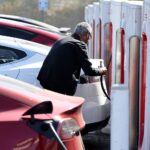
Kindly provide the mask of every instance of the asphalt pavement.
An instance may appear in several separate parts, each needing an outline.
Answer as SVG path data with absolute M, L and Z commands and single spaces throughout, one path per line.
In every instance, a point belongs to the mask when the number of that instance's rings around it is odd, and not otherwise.
M 99 130 L 96 131 L 92 132 L 91 132 L 87 134 L 82 136 L 85 148 L 85 150 L 110 150 L 110 134 L 107 134 L 103 133 Z

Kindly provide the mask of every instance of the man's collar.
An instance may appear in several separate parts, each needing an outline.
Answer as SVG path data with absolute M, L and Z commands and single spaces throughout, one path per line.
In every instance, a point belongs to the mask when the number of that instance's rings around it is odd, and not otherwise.
M 80 40 L 80 36 L 78 34 L 74 33 L 73 32 L 72 37 L 78 40 Z

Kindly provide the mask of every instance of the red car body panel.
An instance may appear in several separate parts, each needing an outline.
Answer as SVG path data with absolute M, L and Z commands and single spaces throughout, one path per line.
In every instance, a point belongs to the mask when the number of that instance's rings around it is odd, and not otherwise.
M 51 38 L 41 35 L 40 35 L 36 36 L 36 37 L 32 39 L 32 41 L 38 43 L 48 46 L 52 46 L 59 38 L 53 39 L 49 39 Z
M 50 46 L 55 43 L 58 39 L 62 38 L 62 36 L 58 34 L 46 31 L 43 30 L 35 27 L 36 26 L 25 24 L 27 23 L 19 23 L 15 21 L 11 21 L 3 19 L 0 19 L 0 26 L 8 27 L 11 28 L 15 28 L 22 31 L 29 32 L 36 34 L 36 36 L 29 40 L 45 45 Z M 21 38 L 21 37 L 14 36 L 14 37 Z M 2 35 L 6 35 L 7 36 L 4 32 Z M 26 40 L 28 40 L 27 38 Z
M 5 87 L 0 85 L 0 93 L 4 93 L 2 94 L 5 95 L 15 99 L 16 100 L 17 100 L 26 106 L 21 108 L 17 111 L 17 115 L 15 115 L 16 119 L 15 117 L 16 120 L 20 118 L 16 117 L 19 116 L 23 114 L 22 112 L 26 112 L 24 111 L 26 110 L 41 102 L 49 100 L 52 101 L 53 105 L 53 110 L 52 114 L 44 115 L 36 115 L 36 118 L 41 119 L 50 119 L 57 115 L 59 115 L 65 112 L 73 109 L 81 105 L 81 103 L 82 105 L 84 100 L 81 98 L 73 97 L 61 94 L 46 90 L 41 89 L 37 89 L 37 93 L 36 90 L 34 92 L 36 93 L 31 93 L 33 92 L 33 88 L 30 92 L 28 89 L 23 89 L 18 92 L 15 88 Z M 68 105 L 64 105 L 65 102 Z M 9 103 L 8 106 L 9 108 Z M 8 94 L 9 92 L 9 96 Z M 11 113 L 13 113 L 12 111 Z
M 1 132 L 0 141 L 0 149 L 7 150 L 13 149 L 14 150 L 50 150 L 48 149 L 55 150 L 61 150 L 59 143 L 55 140 L 49 139 L 39 134 L 26 125 L 26 121 L 31 117 L 29 116 L 22 116 L 27 110 L 36 105 L 42 102 L 50 100 L 53 105 L 53 111 L 51 114 L 35 115 L 35 118 L 42 120 L 52 119 L 56 117 L 63 118 L 74 118 L 77 122 L 81 129 L 86 125 L 81 114 L 81 107 L 84 101 L 84 98 L 68 96 L 60 94 L 50 91 L 41 89 L 14 79 L 8 78 L 0 75 L 0 134 Z M 73 149 L 83 150 L 83 144 L 80 136 L 76 136 L 72 138 L 67 140 L 63 140 L 63 142 L 69 150 L 75 150 Z

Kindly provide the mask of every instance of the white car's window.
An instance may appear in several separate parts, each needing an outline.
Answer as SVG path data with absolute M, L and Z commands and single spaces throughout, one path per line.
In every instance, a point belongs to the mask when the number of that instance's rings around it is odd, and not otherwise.
M 6 47 L 0 46 L 0 64 L 3 64 L 11 62 L 17 60 L 24 58 L 26 55 L 26 53 L 22 51 L 10 48 Z

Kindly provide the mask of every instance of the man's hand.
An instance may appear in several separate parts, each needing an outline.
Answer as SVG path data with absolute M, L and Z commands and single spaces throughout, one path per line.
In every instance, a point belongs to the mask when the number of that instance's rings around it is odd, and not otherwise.
M 100 69 L 99 67 L 100 73 L 101 75 L 105 75 L 107 71 L 106 67 L 101 67 Z

